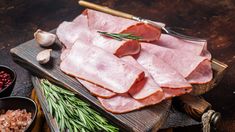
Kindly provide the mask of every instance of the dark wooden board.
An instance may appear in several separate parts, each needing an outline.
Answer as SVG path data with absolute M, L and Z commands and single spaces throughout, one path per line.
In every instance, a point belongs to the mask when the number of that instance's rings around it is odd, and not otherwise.
M 17 62 L 22 66 L 35 73 L 46 78 L 75 92 L 83 99 L 93 104 L 95 108 L 103 113 L 112 121 L 119 125 L 122 129 L 136 131 L 147 131 L 153 129 L 159 129 L 159 128 L 165 120 L 168 115 L 171 101 L 166 101 L 161 103 L 161 104 L 143 109 L 139 111 L 135 111 L 127 114 L 117 115 L 106 112 L 100 105 L 96 98 L 90 95 L 88 91 L 84 89 L 82 85 L 73 78 L 66 75 L 60 71 L 59 66 L 60 61 L 59 57 L 61 52 L 60 53 L 60 48 L 57 44 L 50 48 L 54 49 L 53 50 L 52 55 L 52 60 L 46 65 L 40 65 L 36 62 L 35 57 L 43 48 L 37 45 L 33 39 L 15 48 L 11 49 L 11 53 L 13 57 L 13 59 Z M 214 59 L 212 60 L 213 76 L 213 80 L 206 84 L 198 85 L 194 85 L 194 88 L 191 94 L 198 95 L 203 94 L 212 89 L 221 79 L 226 70 L 227 65 L 220 62 Z M 158 113 L 154 113 L 155 110 Z M 146 117 L 143 120 L 142 117 Z M 168 126 L 167 124 L 164 128 Z M 179 125 L 174 125 L 177 126 Z
M 36 55 L 43 49 L 33 40 L 31 40 L 14 48 L 10 51 L 14 61 L 22 66 L 27 69 L 41 77 L 46 78 L 55 83 L 73 91 L 77 93 L 79 97 L 85 101 L 89 102 L 96 110 L 100 112 L 111 121 L 117 125 L 121 130 L 130 131 L 138 131 L 140 132 L 154 130 L 158 130 L 167 118 L 171 104 L 171 100 L 164 101 L 159 104 L 124 114 L 113 114 L 105 110 L 94 96 L 93 96 L 75 79 L 65 74 L 59 69 L 60 59 L 59 60 L 60 52 L 60 48 L 57 44 L 50 48 L 53 49 L 51 61 L 45 65 L 40 65 L 36 60 Z

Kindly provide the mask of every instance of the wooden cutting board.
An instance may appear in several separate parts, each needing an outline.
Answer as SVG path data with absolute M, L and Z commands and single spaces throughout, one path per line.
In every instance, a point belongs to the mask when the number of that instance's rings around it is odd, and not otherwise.
M 45 65 L 40 65 L 36 60 L 36 56 L 39 52 L 43 50 L 33 39 L 20 45 L 10 50 L 12 56 L 15 61 L 23 67 L 40 77 L 46 78 L 55 83 L 73 91 L 77 93 L 80 98 L 85 101 L 90 103 L 94 108 L 101 113 L 112 122 L 118 126 L 122 131 L 132 131 L 141 132 L 145 131 L 158 130 L 165 121 L 168 115 L 171 104 L 171 100 L 166 100 L 156 105 L 124 114 L 113 114 L 105 110 L 101 105 L 97 99 L 93 96 L 75 79 L 65 74 L 59 69 L 60 59 L 59 59 L 61 51 L 59 46 L 55 45 L 51 48 L 53 49 L 51 61 Z
M 33 39 L 29 41 L 24 43 L 14 48 L 10 51 L 14 61 L 21 65 L 23 67 L 29 70 L 33 73 L 41 77 L 46 78 L 55 83 L 73 91 L 77 93 L 79 97 L 85 101 L 89 102 L 94 108 L 100 112 L 111 121 L 123 130 L 128 131 L 141 131 L 139 132 L 154 130 L 158 130 L 167 118 L 171 104 L 171 100 L 166 100 L 159 104 L 152 106 L 139 110 L 124 114 L 113 114 L 105 110 L 94 96 L 93 96 L 75 79 L 65 74 L 59 69 L 61 48 L 56 44 L 51 47 L 53 50 L 51 59 L 49 63 L 45 65 L 40 65 L 36 60 L 36 55 L 44 49 L 39 46 Z M 227 65 L 220 62 L 214 59 L 212 60 L 213 76 L 213 80 L 207 84 L 199 85 L 194 85 L 194 90 L 193 88 L 192 94 L 197 95 L 205 93 L 214 87 L 221 79 L 227 67 Z

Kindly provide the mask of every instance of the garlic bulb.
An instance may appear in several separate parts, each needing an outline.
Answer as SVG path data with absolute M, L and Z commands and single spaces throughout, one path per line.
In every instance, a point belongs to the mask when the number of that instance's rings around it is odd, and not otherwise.
M 36 59 L 39 63 L 40 64 L 44 64 L 48 62 L 49 62 L 51 54 L 52 49 L 48 49 L 44 50 L 38 53 L 36 57 Z
M 45 31 L 43 31 L 40 29 L 39 29 L 34 33 L 34 37 L 37 43 L 44 47 L 47 47 L 52 45 L 56 40 L 56 35 Z

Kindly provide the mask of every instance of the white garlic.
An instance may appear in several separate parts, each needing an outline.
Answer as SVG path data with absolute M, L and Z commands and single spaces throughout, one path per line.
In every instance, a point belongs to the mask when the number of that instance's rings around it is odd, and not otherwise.
M 55 42 L 57 37 L 55 36 L 57 35 L 44 31 L 43 31 L 40 29 L 39 29 L 34 33 L 34 37 L 37 43 L 44 47 L 46 47 L 50 46 Z
M 49 62 L 51 54 L 52 49 L 48 49 L 44 50 L 38 53 L 36 57 L 36 59 L 39 63 L 40 64 L 44 64 L 48 62 Z

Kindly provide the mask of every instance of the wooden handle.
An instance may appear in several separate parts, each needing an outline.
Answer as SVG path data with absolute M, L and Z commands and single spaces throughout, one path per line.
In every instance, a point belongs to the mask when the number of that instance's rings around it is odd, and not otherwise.
M 109 7 L 102 6 L 89 2 L 82 0 L 80 0 L 78 3 L 82 6 L 92 9 L 106 13 L 117 16 L 129 19 L 132 19 L 134 16 L 130 14 L 119 11 L 113 9 L 107 8 Z
M 186 112 L 189 115 L 195 119 L 199 121 L 201 121 L 202 115 L 206 113 L 207 111 L 211 109 L 211 104 L 202 98 L 203 97 L 198 96 L 188 95 L 184 95 L 179 97 L 173 102 L 175 106 L 179 106 L 177 107 L 182 111 Z M 219 112 L 214 112 L 211 117 L 210 122 L 212 125 L 212 126 L 216 128 L 217 124 L 219 124 L 219 122 L 221 118 L 221 116 Z
M 200 96 L 184 95 L 182 97 L 181 95 L 178 99 L 181 105 L 181 109 L 182 107 L 184 111 L 191 116 L 195 118 L 194 119 L 200 120 L 202 115 L 207 111 L 210 109 L 211 109 L 211 104 L 209 103 L 201 97 Z

